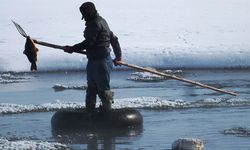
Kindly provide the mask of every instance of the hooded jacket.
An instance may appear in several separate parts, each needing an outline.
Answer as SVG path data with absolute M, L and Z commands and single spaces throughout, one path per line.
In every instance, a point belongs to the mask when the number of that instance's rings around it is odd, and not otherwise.
M 113 34 L 104 18 L 102 18 L 98 13 L 97 13 L 90 18 L 84 20 L 86 20 L 85 26 L 84 35 L 85 40 L 80 43 L 73 45 L 73 49 L 75 52 L 83 50 L 87 49 L 86 50 L 87 54 L 87 58 L 91 60 L 96 60 L 105 58 L 110 55 L 110 50 L 111 52 L 110 45 L 110 43 L 114 51 L 116 58 L 121 58 L 121 50 L 119 42 L 117 37 Z

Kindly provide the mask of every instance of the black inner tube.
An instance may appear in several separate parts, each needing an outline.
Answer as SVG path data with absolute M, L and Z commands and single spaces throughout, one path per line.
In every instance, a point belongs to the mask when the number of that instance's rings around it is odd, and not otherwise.
M 97 111 L 94 113 L 87 113 L 85 109 L 63 110 L 57 111 L 53 116 L 51 120 L 51 125 L 53 130 L 68 129 L 74 129 L 78 128 L 83 129 L 89 129 L 110 128 L 131 128 L 138 126 L 142 126 L 143 122 L 143 118 L 139 111 L 135 109 L 129 108 L 123 108 L 121 109 L 114 109 L 111 111 L 107 113 L 105 113 Z

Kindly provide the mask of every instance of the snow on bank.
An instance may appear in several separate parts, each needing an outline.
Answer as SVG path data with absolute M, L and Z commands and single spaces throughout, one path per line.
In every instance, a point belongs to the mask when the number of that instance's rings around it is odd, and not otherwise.
M 165 68 L 239 68 L 250 67 L 250 46 L 249 42 L 250 36 L 250 22 L 249 18 L 250 10 L 250 0 L 204 0 L 200 1 L 194 0 L 156 0 L 139 0 L 135 1 L 129 0 L 110 0 L 105 2 L 94 0 L 99 13 L 108 21 L 111 28 L 119 38 L 123 51 L 123 59 L 129 63 L 133 63 L 138 65 Z M 2 31 L 0 35 L 0 71 L 28 71 L 30 66 L 28 61 L 22 53 L 24 46 L 25 39 L 21 37 L 12 24 L 10 19 L 16 20 L 24 29 L 31 36 L 42 41 L 49 42 L 61 45 L 71 45 L 83 40 L 82 36 L 83 26 L 84 23 L 80 20 L 81 16 L 78 9 L 83 1 L 51 0 L 39 0 L 35 1 L 31 0 L 20 1 L 16 0 L 8 0 L 0 5 L 0 30 Z M 76 54 L 70 55 L 53 49 L 39 46 L 38 67 L 39 71 L 58 70 L 85 69 L 86 63 L 86 57 Z M 55 5 L 59 8 L 55 10 Z
M 250 100 L 248 99 L 239 99 L 231 98 L 227 99 L 223 98 L 213 98 L 215 99 L 210 98 L 202 100 L 200 100 L 192 102 L 187 102 L 179 99 L 173 100 L 168 100 L 157 97 L 138 97 L 134 98 L 130 98 L 116 99 L 113 105 L 111 106 L 114 108 L 128 108 L 151 109 L 181 109 L 204 108 L 225 107 L 246 106 L 250 106 Z M 25 113 L 32 112 L 44 112 L 55 111 L 65 109 L 76 109 L 83 108 L 85 107 L 85 103 L 77 102 L 66 102 L 58 100 L 55 102 L 35 105 L 29 104 L 31 105 L 12 104 L 6 103 L 0 103 L 0 115 L 9 114 Z M 99 103 L 97 103 L 97 106 L 99 106 Z

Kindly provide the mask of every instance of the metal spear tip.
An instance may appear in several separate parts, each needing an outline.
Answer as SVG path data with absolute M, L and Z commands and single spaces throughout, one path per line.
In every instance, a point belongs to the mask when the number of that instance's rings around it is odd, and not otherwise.
M 20 34 L 24 37 L 27 37 L 28 36 L 21 26 L 17 23 L 15 21 L 11 20 Z

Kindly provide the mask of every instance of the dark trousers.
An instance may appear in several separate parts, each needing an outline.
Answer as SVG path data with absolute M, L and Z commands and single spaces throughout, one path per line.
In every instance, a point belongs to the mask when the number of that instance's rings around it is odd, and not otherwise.
M 86 109 L 91 111 L 95 109 L 96 101 L 96 95 L 98 95 L 101 100 L 102 104 L 103 105 L 107 103 L 109 103 L 109 101 L 106 96 L 106 92 L 109 91 L 110 91 L 110 74 L 113 67 L 113 63 L 112 60 L 110 56 L 106 57 L 106 58 L 98 60 L 88 60 L 87 67 L 87 81 L 86 100 Z

